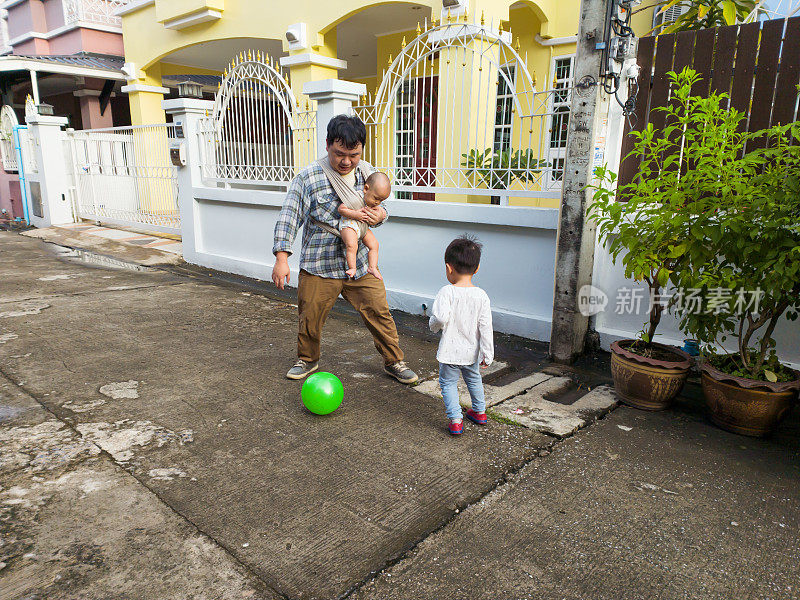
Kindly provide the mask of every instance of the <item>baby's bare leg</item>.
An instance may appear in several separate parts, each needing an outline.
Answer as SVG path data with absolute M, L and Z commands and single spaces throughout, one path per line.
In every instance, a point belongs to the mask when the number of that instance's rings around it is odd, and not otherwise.
M 368 272 L 372 274 L 377 278 L 382 280 L 382 277 L 378 269 L 378 260 L 379 244 L 377 239 L 371 230 L 368 230 L 362 239 L 362 241 L 369 251 L 368 256 Z
M 340 232 L 345 248 L 345 252 L 348 270 L 346 270 L 346 274 L 351 278 L 355 276 L 357 260 L 358 236 L 356 232 L 351 227 L 343 227 Z

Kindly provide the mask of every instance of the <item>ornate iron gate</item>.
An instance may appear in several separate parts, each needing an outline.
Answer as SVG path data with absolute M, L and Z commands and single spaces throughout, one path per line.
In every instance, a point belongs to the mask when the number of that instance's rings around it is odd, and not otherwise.
M 304 109 L 292 93 L 287 76 L 265 54 L 250 51 L 238 55 L 226 70 L 216 97 L 212 114 L 200 123 L 203 174 L 204 178 L 229 183 L 256 183 L 272 185 L 284 185 L 292 179 L 298 170 L 316 158 L 316 109 L 306 101 Z
M 368 140 L 364 158 L 391 176 L 397 197 L 417 200 L 448 199 L 448 195 L 490 196 L 495 203 L 507 202 L 508 197 L 559 198 L 562 163 L 549 162 L 550 131 L 556 111 L 559 122 L 569 118 L 562 110 L 571 93 L 571 86 L 561 84 L 558 89 L 537 90 L 524 59 L 512 45 L 512 34 L 479 22 L 449 19 L 445 22 L 417 28 L 416 37 L 408 43 L 403 39 L 399 54 L 390 60 L 374 100 L 371 96 L 353 110 L 368 126 Z

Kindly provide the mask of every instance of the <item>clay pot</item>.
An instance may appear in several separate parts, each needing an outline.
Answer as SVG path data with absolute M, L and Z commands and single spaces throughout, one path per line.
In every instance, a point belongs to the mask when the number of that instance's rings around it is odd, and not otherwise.
M 774 431 L 778 424 L 789 412 L 797 399 L 800 388 L 800 373 L 795 372 L 797 377 L 794 381 L 774 383 L 749 379 L 726 374 L 705 361 L 701 365 L 702 374 L 701 378 L 704 395 L 710 419 L 721 428 L 733 432 L 754 437 L 762 437 Z
M 611 368 L 616 392 L 624 403 L 630 406 L 644 410 L 654 411 L 666 409 L 682 389 L 693 361 L 687 353 L 675 347 L 654 343 L 653 346 L 667 351 L 675 356 L 675 361 L 658 360 L 642 356 L 626 350 L 636 340 L 622 340 L 611 344 L 612 357 Z

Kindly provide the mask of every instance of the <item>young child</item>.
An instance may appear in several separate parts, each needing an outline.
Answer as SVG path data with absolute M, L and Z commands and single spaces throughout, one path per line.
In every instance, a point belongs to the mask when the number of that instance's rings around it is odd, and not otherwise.
M 479 425 L 486 425 L 484 390 L 480 369 L 488 367 L 492 363 L 494 353 L 491 309 L 489 298 L 483 290 L 473 285 L 472 278 L 479 268 L 482 246 L 472 237 L 465 235 L 451 242 L 445 252 L 446 276 L 451 285 L 444 286 L 438 293 L 433 304 L 430 325 L 431 331 L 443 330 L 436 358 L 440 362 L 439 381 L 449 423 L 449 432 L 454 435 L 462 434 L 462 415 L 457 386 L 460 373 L 470 393 L 472 408 L 466 411 L 467 418 Z
M 339 228 L 344 245 L 348 269 L 345 273 L 351 278 L 355 276 L 357 251 L 360 231 L 365 231 L 361 240 L 368 249 L 368 267 L 367 272 L 382 280 L 382 277 L 378 269 L 378 256 L 379 244 L 373 232 L 367 226 L 359 227 L 366 221 L 366 217 L 361 211 L 348 208 L 342 203 L 338 209 L 342 217 Z M 384 172 L 376 171 L 366 179 L 363 189 L 364 205 L 371 208 L 379 206 L 391 193 L 391 185 L 388 177 Z

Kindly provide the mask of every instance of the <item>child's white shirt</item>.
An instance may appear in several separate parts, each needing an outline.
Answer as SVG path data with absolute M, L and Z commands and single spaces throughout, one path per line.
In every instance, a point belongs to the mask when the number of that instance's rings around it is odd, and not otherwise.
M 483 360 L 488 366 L 494 358 L 492 319 L 489 296 L 479 287 L 458 287 L 451 284 L 440 289 L 434 301 L 429 326 L 433 332 L 443 330 L 437 353 L 437 360 L 441 363 L 457 365 L 470 365 Z

